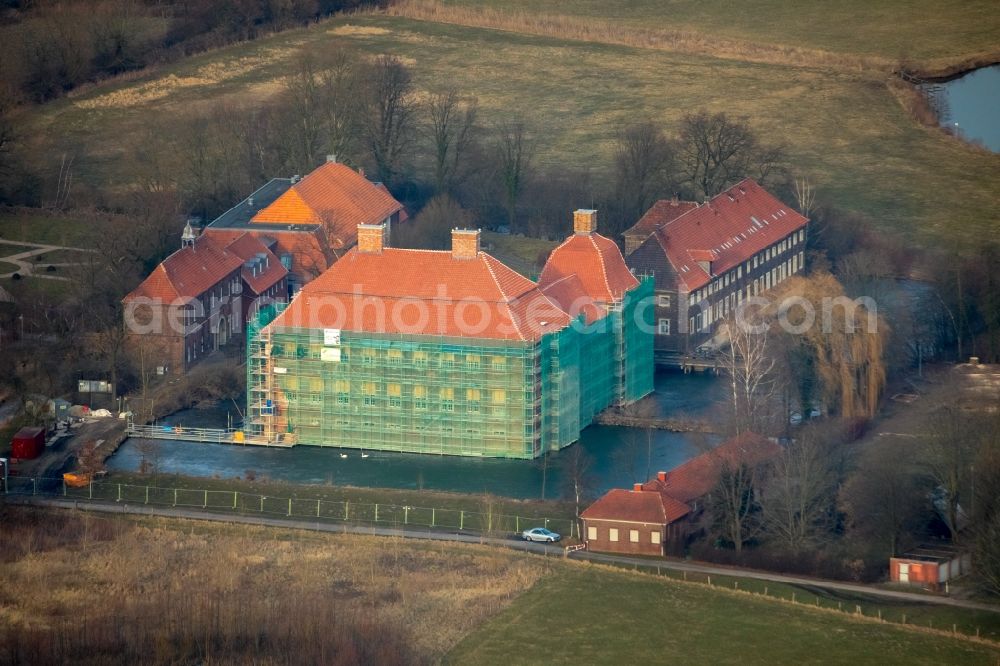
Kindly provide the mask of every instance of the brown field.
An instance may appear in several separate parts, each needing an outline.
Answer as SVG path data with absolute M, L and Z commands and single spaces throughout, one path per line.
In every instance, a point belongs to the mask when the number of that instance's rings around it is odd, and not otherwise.
M 84 512 L 46 511 L 8 507 L 0 511 L 5 528 L 0 534 L 0 663 L 248 663 L 430 663 L 438 661 L 463 636 L 502 609 L 546 572 L 545 561 L 481 547 L 404 543 L 400 540 L 348 535 L 330 535 L 160 519 L 98 517 Z

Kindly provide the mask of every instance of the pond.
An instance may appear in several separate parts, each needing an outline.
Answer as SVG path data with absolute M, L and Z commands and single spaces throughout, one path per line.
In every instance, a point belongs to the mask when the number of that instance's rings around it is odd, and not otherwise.
M 941 111 L 940 116 L 942 125 L 954 131 L 964 139 L 981 143 L 994 152 L 1000 152 L 1000 64 L 978 69 L 940 85 L 943 91 L 945 105 L 940 105 Z
M 359 451 L 302 446 L 289 449 L 278 449 L 160 440 L 144 445 L 129 439 L 107 463 L 110 470 L 137 471 L 144 455 L 152 457 L 159 472 L 185 475 L 228 478 L 245 477 L 250 470 L 256 477 L 287 482 L 439 490 L 472 493 L 488 492 L 514 498 L 542 498 L 556 499 L 566 487 L 566 475 L 563 470 L 569 449 L 548 457 L 547 462 L 539 461 L 467 458 L 370 451 L 364 459 Z M 614 487 L 626 487 L 659 471 L 672 469 L 718 441 L 716 436 L 595 425 L 585 429 L 578 444 L 592 457 L 593 486 L 598 493 Z M 716 376 L 660 372 L 656 379 L 656 393 L 648 399 L 660 416 L 704 417 L 725 394 L 725 386 Z M 230 418 L 239 421 L 237 407 L 231 403 L 207 409 L 188 409 L 162 421 L 192 427 L 224 427 Z

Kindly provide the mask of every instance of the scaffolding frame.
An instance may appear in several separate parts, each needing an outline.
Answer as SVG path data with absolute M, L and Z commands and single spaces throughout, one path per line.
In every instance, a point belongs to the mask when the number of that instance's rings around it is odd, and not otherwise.
M 587 326 L 580 316 L 573 325 L 531 341 L 379 333 L 271 326 L 286 305 L 278 304 L 260 312 L 247 327 L 247 432 L 268 441 L 346 448 L 451 455 L 530 459 L 572 444 L 602 409 L 641 397 L 652 390 L 652 335 L 630 325 L 642 294 L 652 296 L 651 278 L 632 291 L 605 317 Z

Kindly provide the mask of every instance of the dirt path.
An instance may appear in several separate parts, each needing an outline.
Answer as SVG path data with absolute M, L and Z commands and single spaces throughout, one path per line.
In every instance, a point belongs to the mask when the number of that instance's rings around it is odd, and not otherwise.
M 34 272 L 35 265 L 27 260 L 33 257 L 57 250 L 64 250 L 82 252 L 96 252 L 95 250 L 63 246 L 14 241 L 0 240 L 0 245 L 10 245 L 31 248 L 27 250 L 4 255 L 0 252 L 0 263 L 6 263 L 14 265 L 16 270 L 0 274 L 0 278 L 11 278 L 16 272 L 22 277 L 32 277 L 55 280 L 69 280 L 69 278 L 39 273 Z M 56 263 L 50 264 L 46 263 L 45 266 L 51 265 L 60 267 L 80 265 L 79 263 Z

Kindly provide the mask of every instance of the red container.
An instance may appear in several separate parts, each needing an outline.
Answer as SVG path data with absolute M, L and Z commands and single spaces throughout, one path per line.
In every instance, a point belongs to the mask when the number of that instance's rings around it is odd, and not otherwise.
M 44 451 L 45 443 L 45 433 L 43 427 L 23 427 L 15 435 L 12 441 L 12 450 L 11 457 L 20 459 L 34 459 L 40 457 Z

